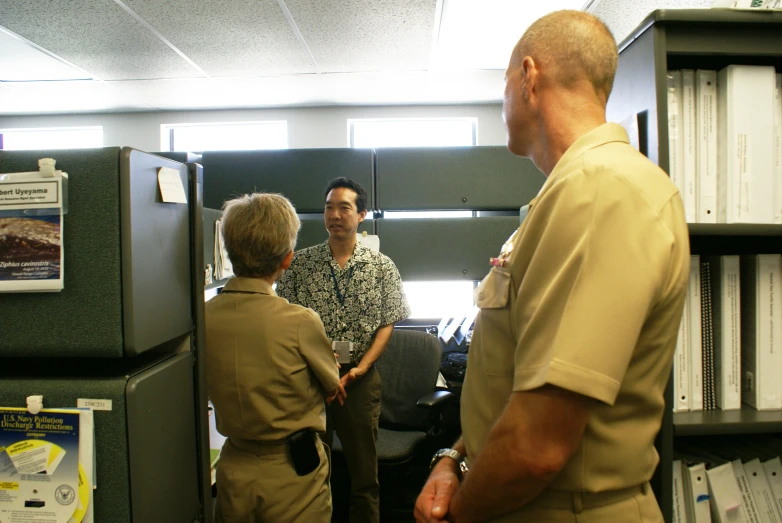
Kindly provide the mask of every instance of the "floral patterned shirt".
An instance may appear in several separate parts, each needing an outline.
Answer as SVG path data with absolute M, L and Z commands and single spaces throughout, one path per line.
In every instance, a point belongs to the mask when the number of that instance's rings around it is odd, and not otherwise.
M 329 338 L 333 341 L 352 341 L 354 349 L 351 362 L 358 363 L 369 348 L 378 328 L 401 321 L 411 314 L 402 286 L 401 278 L 396 267 L 389 257 L 364 246 L 359 241 L 344 268 L 340 268 L 332 255 L 328 242 L 295 252 L 292 264 L 277 285 L 276 293 L 290 302 L 311 308 L 319 314 Z

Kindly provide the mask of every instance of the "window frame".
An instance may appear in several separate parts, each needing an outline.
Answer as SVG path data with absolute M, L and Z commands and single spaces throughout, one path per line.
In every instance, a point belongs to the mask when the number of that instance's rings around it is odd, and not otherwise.
M 478 130 L 478 117 L 406 117 L 404 118 L 351 118 L 347 119 L 347 142 L 349 148 L 357 148 L 355 145 L 355 123 L 407 122 L 411 123 L 418 122 L 453 121 L 463 122 L 468 121 L 472 124 L 472 130 L 471 145 L 450 145 L 453 147 L 462 147 L 477 146 Z M 371 148 L 395 147 L 395 146 L 372 145 Z M 436 147 L 450 147 L 447 145 L 440 145 Z M 424 145 L 423 147 L 431 147 Z
M 198 127 L 202 128 L 224 126 L 233 126 L 237 127 L 246 126 L 269 126 L 282 125 L 284 129 L 285 143 L 285 147 L 277 147 L 271 148 L 263 147 L 255 149 L 204 149 L 207 150 L 285 150 L 290 148 L 289 144 L 288 121 L 284 119 L 280 120 L 269 120 L 235 121 L 201 122 L 165 123 L 161 124 L 161 132 L 160 136 L 161 150 L 168 152 L 177 152 L 175 148 L 175 131 L 179 128 L 191 128 Z M 205 151 L 186 150 L 188 151 L 177 151 L 184 152 L 201 153 Z
M 104 147 L 104 129 L 102 125 L 96 126 L 56 126 L 52 127 L 4 128 L 0 128 L 0 150 L 8 151 L 25 150 L 50 149 L 58 150 L 71 149 L 79 149 L 100 148 Z M 93 144 L 80 146 L 55 146 L 45 145 L 38 147 L 27 149 L 7 149 L 5 145 L 5 135 L 13 133 L 57 132 L 72 132 L 75 131 L 100 131 L 100 145 Z

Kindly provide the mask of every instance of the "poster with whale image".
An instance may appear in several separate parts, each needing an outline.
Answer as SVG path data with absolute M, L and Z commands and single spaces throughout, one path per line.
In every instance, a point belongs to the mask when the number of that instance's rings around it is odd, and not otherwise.
M 38 172 L 0 174 L 0 292 L 54 292 L 63 290 L 63 222 L 62 173 L 57 171 L 53 177 L 44 178 Z

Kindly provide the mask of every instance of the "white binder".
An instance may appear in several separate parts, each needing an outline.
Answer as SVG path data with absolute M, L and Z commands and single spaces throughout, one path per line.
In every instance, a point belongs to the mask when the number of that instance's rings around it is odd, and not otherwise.
M 782 350 L 778 347 L 782 336 L 782 322 L 779 316 L 779 287 L 782 276 L 782 254 L 759 254 L 741 257 L 741 314 L 742 348 L 741 355 L 742 377 L 742 401 L 759 410 L 774 410 L 782 408 L 782 387 L 779 376 L 782 372 Z
M 683 471 L 688 509 L 688 517 L 691 523 L 711 523 L 711 512 L 707 478 L 705 466 L 703 463 L 696 463 L 684 468 Z
M 715 523 L 748 523 L 746 509 L 743 504 L 742 496 L 730 463 L 725 463 L 719 466 L 707 470 L 707 474 L 712 518 Z
M 696 150 L 697 164 L 696 192 L 697 198 L 697 223 L 717 223 L 717 164 L 718 160 L 717 149 L 717 75 L 715 70 L 697 70 L 695 82 L 696 100 L 696 132 L 697 146 Z
M 757 66 L 731 65 L 718 72 L 718 134 L 720 151 L 718 167 L 718 223 L 773 223 L 774 210 L 773 185 L 772 180 L 775 71 L 773 66 Z
M 782 523 L 782 516 L 779 512 L 769 483 L 762 465 L 759 459 L 755 458 L 745 462 L 744 467 L 750 487 L 757 507 L 760 520 L 764 523 Z

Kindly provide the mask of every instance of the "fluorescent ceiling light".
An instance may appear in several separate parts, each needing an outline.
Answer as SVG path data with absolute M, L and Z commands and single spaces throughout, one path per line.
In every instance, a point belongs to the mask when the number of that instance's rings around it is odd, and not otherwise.
M 65 80 L 88 80 L 95 79 L 92 75 L 43 50 L 25 39 L 0 26 L 0 82 L 58 81 Z
M 506 69 L 512 49 L 529 25 L 540 17 L 553 11 L 568 9 L 580 10 L 585 4 L 585 0 L 549 0 L 537 2 L 514 0 L 442 0 L 443 8 L 437 41 L 433 46 L 431 69 L 453 70 L 490 69 Z

